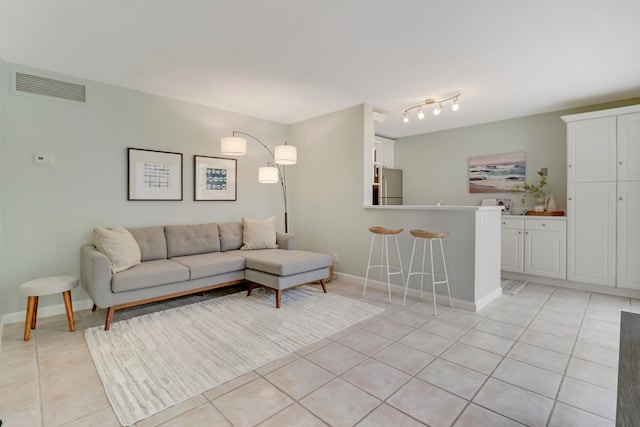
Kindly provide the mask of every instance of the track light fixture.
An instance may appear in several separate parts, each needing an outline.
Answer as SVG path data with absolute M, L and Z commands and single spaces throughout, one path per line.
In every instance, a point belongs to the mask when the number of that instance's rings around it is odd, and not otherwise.
M 422 107 L 428 105 L 437 104 L 437 107 L 433 110 L 433 114 L 437 116 L 442 112 L 443 106 L 442 104 L 448 101 L 452 101 L 452 111 L 458 111 L 459 109 L 458 98 L 459 100 L 460 93 L 456 93 L 458 94 L 448 97 L 439 99 L 427 99 L 423 102 L 419 104 L 409 107 L 403 111 L 403 122 L 405 123 L 409 122 L 408 112 L 415 109 L 417 110 L 416 114 L 419 119 L 424 119 L 424 113 Z

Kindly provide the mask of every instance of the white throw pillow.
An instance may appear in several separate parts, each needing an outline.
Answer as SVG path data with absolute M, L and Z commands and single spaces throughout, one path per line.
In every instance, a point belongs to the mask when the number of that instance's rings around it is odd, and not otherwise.
M 244 217 L 242 218 L 243 226 L 243 245 L 240 250 L 264 249 L 277 248 L 276 239 L 276 217 L 274 216 L 266 220 L 260 221 Z
M 141 252 L 138 243 L 130 232 L 119 224 L 111 229 L 96 225 L 93 231 L 94 244 L 98 250 L 106 255 L 111 262 L 111 267 L 112 273 L 115 273 L 126 270 L 141 263 Z

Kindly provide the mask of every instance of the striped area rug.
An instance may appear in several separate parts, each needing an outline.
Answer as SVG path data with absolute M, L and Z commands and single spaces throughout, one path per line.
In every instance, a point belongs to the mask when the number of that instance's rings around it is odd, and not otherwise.
M 85 337 L 98 372 L 112 406 L 121 424 L 127 426 L 204 392 L 385 310 L 376 306 L 330 293 L 326 294 L 310 287 L 300 287 L 283 292 L 281 309 L 275 309 L 273 292 L 258 287 L 249 298 L 244 291 L 233 294 L 113 323 L 110 331 L 104 331 L 101 326 L 85 330 Z

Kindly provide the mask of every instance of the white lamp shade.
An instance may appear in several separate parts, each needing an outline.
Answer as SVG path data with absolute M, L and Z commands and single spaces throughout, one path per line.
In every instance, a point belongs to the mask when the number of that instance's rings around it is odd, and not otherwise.
M 266 167 L 260 167 L 258 170 L 258 177 L 259 183 L 278 183 L 279 179 L 279 172 L 277 167 L 268 166 Z
M 224 155 L 238 156 L 242 156 L 246 154 L 246 139 L 238 137 L 223 137 L 221 140 L 221 153 Z
M 280 145 L 275 147 L 275 152 L 274 156 L 276 164 L 289 165 L 293 165 L 297 163 L 297 151 L 296 147 L 289 145 Z

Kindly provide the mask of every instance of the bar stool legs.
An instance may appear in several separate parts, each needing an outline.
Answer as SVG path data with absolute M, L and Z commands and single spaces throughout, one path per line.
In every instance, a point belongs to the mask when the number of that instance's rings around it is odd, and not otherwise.
M 404 284 L 405 280 L 397 238 L 397 235 L 401 233 L 403 229 L 392 230 L 381 227 L 370 227 L 369 229 L 372 233 L 368 262 L 363 292 L 363 296 L 365 296 L 369 273 L 372 268 L 380 268 L 380 282 L 383 282 L 383 273 L 386 269 L 386 276 L 388 288 L 388 294 L 389 302 L 391 302 L 391 283 L 390 281 L 391 275 L 400 274 Z M 381 236 L 380 261 L 378 265 L 372 265 L 371 262 L 376 236 Z M 395 244 L 398 262 L 398 266 L 390 265 L 389 260 L 389 240 L 392 236 Z
M 432 279 L 432 288 L 434 307 L 434 315 L 437 315 L 436 298 L 436 285 L 442 284 L 446 284 L 450 307 L 452 307 L 452 301 L 443 247 L 442 239 L 447 237 L 449 233 L 434 233 L 421 230 L 411 230 L 410 233 L 415 237 L 413 247 L 404 294 L 403 307 L 405 303 L 410 280 L 412 275 L 420 275 L 420 298 L 422 298 L 424 275 L 430 275 Z M 435 278 L 436 275 L 434 266 L 433 243 L 436 239 L 439 243 L 442 260 L 444 276 L 444 280 L 436 281 Z M 412 268 L 415 256 L 416 249 L 416 245 L 419 239 L 423 240 L 422 268 L 421 271 L 412 272 Z M 429 242 L 430 262 L 431 269 L 428 273 L 425 270 L 426 246 L 428 240 Z

